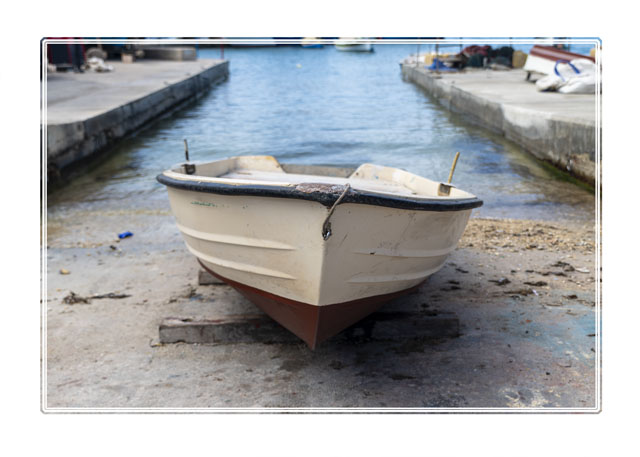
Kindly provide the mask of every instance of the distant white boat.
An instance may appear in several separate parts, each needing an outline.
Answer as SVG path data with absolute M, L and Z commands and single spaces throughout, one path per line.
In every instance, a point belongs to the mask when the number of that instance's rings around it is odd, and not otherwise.
M 373 52 L 373 44 L 369 43 L 358 41 L 358 39 L 348 38 L 341 38 L 336 40 L 334 44 L 337 50 L 341 51 L 354 52 Z
M 322 41 L 317 38 L 313 37 L 315 38 L 303 38 L 301 41 L 301 46 L 304 48 L 320 48 L 324 47 Z
M 276 46 L 277 44 L 276 40 L 272 38 L 262 38 L 240 37 L 236 37 L 227 39 L 231 40 L 242 40 L 240 41 L 233 41 L 229 43 L 230 46 L 235 47 L 255 47 Z

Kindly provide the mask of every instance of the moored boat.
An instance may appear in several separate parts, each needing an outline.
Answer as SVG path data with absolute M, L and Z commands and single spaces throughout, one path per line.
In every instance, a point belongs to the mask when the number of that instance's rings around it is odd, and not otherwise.
M 259 38 L 239 37 L 234 38 L 230 38 L 229 46 L 234 47 L 272 47 L 277 46 L 277 41 L 273 38 L 268 37 L 266 38 Z
M 340 51 L 353 52 L 373 52 L 373 47 L 372 43 L 360 41 L 360 39 L 340 38 L 334 42 L 335 48 Z
M 449 253 L 455 249 L 473 209 L 483 204 L 478 198 L 449 184 L 439 183 L 396 168 L 365 164 L 353 169 L 331 167 L 281 164 L 272 156 L 241 156 L 201 164 L 185 163 L 159 174 L 158 181 L 167 186 L 171 208 L 188 249 L 206 270 L 234 287 L 269 315 L 303 340 L 312 348 L 379 308 L 384 303 L 419 286 L 424 280 L 442 267 Z
M 591 56 L 584 55 L 571 52 L 551 46 L 534 45 L 531 49 L 527 57 L 523 68 L 527 73 L 527 79 L 530 79 L 530 74 L 535 73 L 545 75 L 551 75 L 556 72 L 556 62 L 569 62 L 576 59 L 586 59 L 595 63 L 595 59 Z

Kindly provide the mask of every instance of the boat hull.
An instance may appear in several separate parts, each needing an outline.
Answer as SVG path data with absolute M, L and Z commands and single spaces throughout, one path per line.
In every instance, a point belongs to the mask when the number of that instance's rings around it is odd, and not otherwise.
M 216 273 L 199 260 L 201 266 L 208 272 L 231 286 L 284 327 L 302 340 L 313 350 L 319 344 L 337 334 L 368 315 L 374 312 L 389 301 L 409 293 L 419 287 L 419 285 L 398 292 L 359 299 L 348 302 L 324 306 L 316 306 L 281 297 L 253 287 L 233 281 Z
M 205 269 L 232 285 L 273 318 L 313 347 L 374 311 L 387 301 L 416 287 L 443 266 L 449 253 L 454 250 L 470 216 L 471 209 L 456 211 L 422 211 L 349 203 L 338 205 L 331 216 L 331 234 L 326 240 L 321 231 L 330 209 L 319 202 L 282 198 L 223 195 L 168 188 L 171 207 L 188 248 L 198 259 Z
M 526 71 L 550 75 L 555 73 L 556 62 L 561 61 L 569 61 L 577 59 L 588 59 L 595 63 L 595 59 L 590 56 L 578 54 L 555 48 L 551 46 L 541 46 L 537 45 L 532 47 L 523 68 Z
M 332 167 L 279 164 L 272 156 L 241 156 L 200 164 L 183 164 L 158 176 L 158 181 L 167 186 L 170 205 L 188 249 L 209 272 L 229 283 L 280 323 L 313 347 L 370 313 L 386 302 L 415 288 L 444 265 L 447 257 L 456 247 L 473 209 L 482 205 L 482 201 L 465 191 L 394 168 L 365 163 L 353 170 Z

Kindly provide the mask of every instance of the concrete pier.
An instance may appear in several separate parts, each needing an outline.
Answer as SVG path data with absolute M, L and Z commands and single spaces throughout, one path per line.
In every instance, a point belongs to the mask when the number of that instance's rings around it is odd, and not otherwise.
M 62 171 L 70 166 L 104 151 L 122 137 L 138 129 L 150 121 L 199 97 L 214 83 L 224 80 L 228 75 L 228 61 L 205 59 L 194 61 L 144 61 L 132 63 L 107 62 L 114 67 L 114 71 L 102 73 L 89 72 L 81 73 L 50 73 L 47 78 L 47 90 L 46 131 L 48 176 L 50 181 L 59 178 Z
M 539 92 L 534 84 L 526 81 L 526 73 L 522 70 L 500 71 L 472 70 L 458 73 L 434 73 L 412 64 L 403 64 L 402 71 L 404 76 L 426 90 L 448 109 L 466 116 L 470 121 L 503 135 L 513 141 L 538 158 L 547 161 L 578 178 L 593 185 L 596 177 L 595 161 L 596 141 L 596 104 L 595 95 L 585 94 L 564 94 L 549 92 Z

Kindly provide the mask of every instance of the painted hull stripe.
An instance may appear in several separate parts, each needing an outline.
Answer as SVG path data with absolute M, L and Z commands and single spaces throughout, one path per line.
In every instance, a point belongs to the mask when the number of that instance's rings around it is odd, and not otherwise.
M 230 183 L 212 182 L 199 180 L 198 177 L 177 179 L 160 173 L 156 178 L 160 183 L 173 188 L 199 193 L 238 196 L 249 196 L 299 199 L 317 202 L 329 208 L 337 201 L 342 192 L 343 186 L 335 186 L 335 191 L 328 192 L 324 191 L 304 191 L 299 189 L 300 186 L 282 185 L 246 184 Z M 432 211 L 437 212 L 460 211 L 469 210 L 482 206 L 483 202 L 476 197 L 468 198 L 417 198 L 405 196 L 383 194 L 352 188 L 344 197 L 340 204 L 351 203 L 394 208 L 406 210 Z

